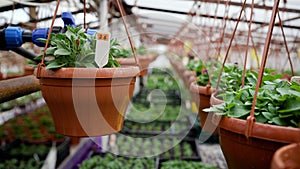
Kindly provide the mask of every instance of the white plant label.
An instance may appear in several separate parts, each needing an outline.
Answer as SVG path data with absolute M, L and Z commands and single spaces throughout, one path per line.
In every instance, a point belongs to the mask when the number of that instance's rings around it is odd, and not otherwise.
M 96 36 L 97 40 L 96 42 L 95 57 L 95 61 L 97 65 L 101 68 L 107 64 L 108 62 L 109 55 L 110 43 L 110 38 L 111 34 L 109 32 L 103 31 L 99 30 L 101 31 L 98 31 Z
M 293 76 L 292 78 L 291 76 L 291 81 L 295 82 L 300 84 L 300 76 Z

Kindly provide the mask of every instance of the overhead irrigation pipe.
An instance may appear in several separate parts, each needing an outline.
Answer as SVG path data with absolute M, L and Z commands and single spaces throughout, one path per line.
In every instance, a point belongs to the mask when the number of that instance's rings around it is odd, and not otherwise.
M 20 77 L 11 79 L 5 80 L 0 81 L 0 103 L 1 103 L 15 99 L 19 97 L 27 95 L 40 90 L 39 80 L 33 75 L 29 75 L 29 76 Z
M 35 60 L 33 59 L 37 56 L 35 54 L 21 47 L 16 47 L 18 48 L 13 48 L 10 50 L 26 58 L 32 60 L 30 61 L 39 62 L 39 60 Z

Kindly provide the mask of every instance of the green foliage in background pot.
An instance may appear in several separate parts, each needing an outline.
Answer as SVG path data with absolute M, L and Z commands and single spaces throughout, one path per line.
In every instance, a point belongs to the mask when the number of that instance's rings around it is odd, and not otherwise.
M 137 48 L 135 48 L 137 54 L 140 55 L 146 55 L 148 52 L 146 48 L 144 48 L 146 47 L 142 45 Z
M 131 48 L 127 49 L 123 48 L 117 51 L 114 52 L 116 52 L 115 55 L 116 58 L 128 58 L 133 56 L 133 54 Z M 138 56 L 145 55 L 148 53 L 147 49 L 143 46 L 139 46 L 141 47 L 135 48 L 136 52 L 136 53 Z
M 79 169 L 127 169 L 140 169 L 144 168 L 149 169 L 155 169 L 155 162 L 153 158 L 128 158 L 120 157 L 110 154 L 105 154 L 104 158 L 98 155 L 94 156 L 89 159 L 84 160 L 81 164 L 78 165 Z
M 46 56 L 48 59 L 45 63 L 47 67 L 45 69 L 57 69 L 63 67 L 77 67 L 96 68 L 98 67 L 94 60 L 95 58 L 96 35 L 92 36 L 85 33 L 83 28 L 68 26 L 66 33 L 51 34 L 49 43 L 50 45 L 46 51 Z M 119 63 L 114 59 L 115 55 L 119 49 L 119 44 L 114 38 L 110 43 L 109 59 L 107 65 L 104 67 L 120 67 Z M 39 60 L 42 58 L 42 54 L 35 59 Z M 43 42 L 46 42 L 46 39 L 39 39 Z
M 224 65 L 223 71 L 222 72 L 219 86 L 219 90 L 223 91 L 225 92 L 230 91 L 230 92 L 239 90 L 242 84 L 242 79 L 243 69 L 239 68 L 237 64 L 236 63 L 234 64 L 228 64 Z
M 201 162 L 197 161 L 192 161 L 176 160 L 168 160 L 170 161 L 163 162 L 161 168 L 162 169 L 217 169 L 217 167 L 212 165 L 205 164 Z
M 218 74 L 222 63 L 218 62 L 207 61 L 205 65 L 203 64 L 202 60 L 196 60 L 198 61 L 192 60 L 191 59 L 187 65 L 188 70 L 194 70 L 196 73 L 197 79 L 198 77 L 197 84 L 200 86 L 204 86 L 208 85 L 210 76 L 212 76 L 210 84 L 211 84 L 211 86 L 215 87 L 217 81 L 217 77 L 220 75 Z
M 209 80 L 209 75 L 207 69 L 206 69 L 204 64 L 203 64 L 202 60 L 190 60 L 188 64 L 187 65 L 188 70 L 191 70 L 196 72 L 196 75 L 198 79 L 197 84 L 201 86 L 206 86 L 208 84 Z
M 293 82 L 290 83 L 287 81 L 280 79 L 281 75 L 279 74 L 272 74 L 265 72 L 263 78 L 261 88 L 260 86 L 255 109 L 255 116 L 257 122 L 277 125 L 284 126 L 299 127 L 300 115 L 300 84 Z M 241 119 L 245 119 L 249 116 L 251 109 L 258 75 L 254 72 L 248 72 L 246 76 L 247 83 L 246 81 L 244 88 L 237 89 L 236 91 L 227 91 L 221 95 L 225 101 L 223 104 L 217 105 L 208 109 L 204 109 L 204 111 L 217 113 L 217 114 Z

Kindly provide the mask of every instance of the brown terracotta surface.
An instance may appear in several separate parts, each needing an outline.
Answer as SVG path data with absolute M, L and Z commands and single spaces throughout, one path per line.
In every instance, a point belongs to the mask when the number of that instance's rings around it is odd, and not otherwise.
M 195 71 L 187 70 L 186 69 L 183 73 L 184 80 L 183 78 L 185 86 L 188 88 L 190 87 L 190 81 L 189 81 L 191 77 L 195 77 L 196 75 Z
M 122 128 L 125 112 L 133 93 L 135 81 L 135 77 L 139 72 L 139 67 L 133 67 L 115 68 L 63 68 L 56 71 L 41 69 L 41 74 L 40 83 L 43 96 L 52 114 L 56 130 L 58 133 L 70 136 L 92 136 L 105 135 L 118 132 Z
M 294 143 L 282 147 L 276 151 L 273 157 L 271 165 L 271 169 L 299 169 L 300 167 L 300 143 Z
M 203 109 L 211 107 L 210 106 L 210 98 L 212 93 L 215 90 L 208 86 L 200 86 L 195 82 L 193 83 L 191 83 L 190 88 L 191 95 L 193 100 L 196 104 L 198 108 L 198 114 L 200 118 L 201 126 L 204 130 L 211 132 L 217 133 L 218 132 L 214 129 L 218 128 L 212 122 L 212 118 L 213 116 L 206 112 L 202 111 Z
M 24 65 L 24 75 L 32 75 L 34 72 L 34 68 L 26 65 L 25 67 Z
M 216 91 L 211 94 L 210 105 L 216 105 L 224 103 L 224 101 L 220 99 L 219 100 L 216 96 L 218 93 Z
M 142 69 L 140 73 L 140 76 L 144 76 L 147 75 L 147 71 L 149 64 L 157 58 L 157 55 L 145 55 L 141 56 L 138 56 L 137 58 L 139 61 L 140 66 L 141 64 L 141 69 Z M 135 60 L 132 56 L 131 58 L 116 58 L 117 61 L 122 65 L 128 66 L 132 66 L 136 65 Z
M 244 134 L 246 129 L 246 120 L 242 120 L 234 118 L 223 117 L 219 125 L 220 131 L 219 133 L 220 137 L 220 144 L 229 168 L 234 169 L 249 169 L 251 168 L 266 169 L 270 168 L 273 155 L 277 149 L 287 144 L 295 142 L 300 142 L 300 129 L 296 128 L 284 127 L 259 123 L 254 123 L 253 128 L 252 135 L 247 139 Z

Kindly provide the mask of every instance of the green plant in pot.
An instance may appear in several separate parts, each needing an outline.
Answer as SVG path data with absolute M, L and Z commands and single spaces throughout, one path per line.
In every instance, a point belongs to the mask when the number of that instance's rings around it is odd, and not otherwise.
M 209 108 L 210 106 L 210 98 L 212 94 L 215 90 L 214 87 L 216 83 L 216 78 L 212 77 L 217 77 L 215 74 L 220 66 L 218 62 L 217 62 L 213 64 L 209 61 L 204 64 L 201 59 L 197 61 L 190 61 L 188 65 L 189 69 L 191 69 L 195 71 L 196 81 L 190 83 L 190 87 L 189 85 L 191 95 L 198 108 L 198 115 L 200 118 L 200 122 L 201 126 L 204 130 L 205 131 L 212 132 L 210 133 L 215 132 L 216 127 L 211 122 L 212 115 L 209 115 L 208 113 L 201 111 L 205 108 Z
M 139 72 L 139 68 L 135 66 L 120 67 L 119 63 L 114 58 L 116 53 L 120 50 L 116 40 L 111 40 L 107 63 L 103 68 L 99 68 L 95 61 L 95 52 L 96 36 L 90 36 L 84 32 L 83 28 L 77 28 L 68 26 L 66 33 L 51 34 L 48 47 L 45 52 L 45 62 L 40 64 L 35 72 L 38 79 L 39 77 L 42 94 L 51 112 L 54 122 L 56 131 L 61 134 L 71 136 L 93 136 L 111 134 L 121 130 L 123 123 L 125 112 L 133 92 L 136 76 Z M 44 56 L 40 56 L 36 59 L 40 59 Z
M 153 54 L 149 52 L 148 51 L 145 46 L 142 45 L 136 48 L 136 46 L 134 49 L 138 57 L 137 58 L 138 61 L 141 66 L 141 69 L 140 76 L 144 76 L 147 74 L 147 70 L 149 65 L 152 61 L 156 59 L 157 55 L 158 54 Z M 122 65 L 136 65 L 135 59 L 131 56 L 133 56 L 132 50 L 130 49 L 124 49 L 124 48 L 120 51 L 120 55 L 115 59 Z
M 246 86 L 226 91 L 220 95 L 224 99 L 224 103 L 212 107 L 203 111 L 212 112 L 223 117 L 219 125 L 220 143 L 224 154 L 228 164 L 229 168 L 270 168 L 270 164 L 274 153 L 277 149 L 286 144 L 300 141 L 300 131 L 299 127 L 300 115 L 300 84 L 294 82 L 290 82 L 281 79 L 281 75 L 275 74 L 272 71 L 266 70 L 261 81 L 261 85 L 258 90 L 256 103 L 253 102 L 258 78 L 258 73 L 251 71 L 246 72 L 245 85 Z M 242 149 L 242 152 L 233 151 L 233 147 L 236 149 Z M 252 111 L 252 106 L 254 106 L 254 113 L 250 115 Z M 254 116 L 255 121 L 250 125 Z

